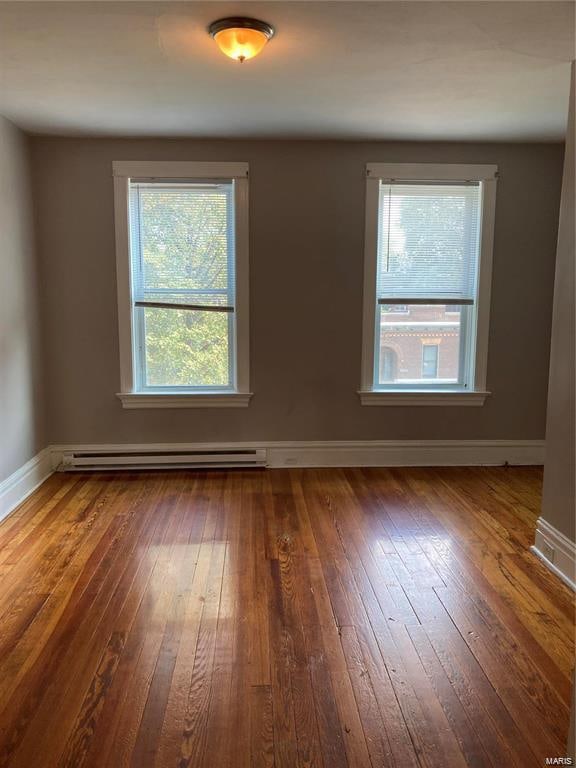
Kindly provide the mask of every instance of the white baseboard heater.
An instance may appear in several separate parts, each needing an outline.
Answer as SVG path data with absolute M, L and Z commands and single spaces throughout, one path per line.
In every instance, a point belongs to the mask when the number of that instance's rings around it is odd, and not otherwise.
M 243 449 L 201 450 L 197 451 L 173 450 L 144 450 L 76 451 L 64 452 L 57 471 L 76 471 L 186 468 L 205 469 L 266 467 L 267 463 L 266 449 Z

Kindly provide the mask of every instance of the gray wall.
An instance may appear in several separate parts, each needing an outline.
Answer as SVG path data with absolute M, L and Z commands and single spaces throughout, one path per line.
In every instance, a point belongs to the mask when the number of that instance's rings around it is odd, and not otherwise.
M 39 217 L 37 234 L 41 252 L 48 345 L 47 368 L 51 442 L 120 442 L 256 440 L 417 439 L 539 439 L 544 437 L 551 312 L 563 150 L 562 145 L 428 144 L 348 142 L 284 142 L 81 139 L 37 137 L 32 144 Z M 249 409 L 124 411 L 115 395 L 119 385 L 112 175 L 112 160 L 237 160 L 250 162 L 251 250 L 251 387 L 255 394 Z M 493 394 L 484 408 L 361 408 L 356 392 L 360 378 L 365 164 L 369 161 L 498 163 L 501 175 L 498 193 L 488 385 Z
M 45 446 L 40 372 L 41 368 L 41 355 L 37 268 L 34 250 L 32 199 L 30 183 L 29 152 L 28 139 L 12 124 L 0 116 L 0 482 L 24 464 Z
M 575 64 L 573 64 L 569 115 L 563 180 L 556 266 L 546 436 L 546 452 L 543 497 L 542 516 L 574 542 L 576 523 L 575 478 L 576 472 L 575 439 L 575 266 L 576 255 L 575 232 L 575 125 L 574 121 L 575 101 Z

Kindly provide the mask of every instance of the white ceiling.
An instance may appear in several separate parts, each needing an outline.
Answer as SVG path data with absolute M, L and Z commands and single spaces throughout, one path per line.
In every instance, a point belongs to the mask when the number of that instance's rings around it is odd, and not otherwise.
M 54 134 L 151 136 L 349 138 L 501 140 L 562 140 L 566 122 L 570 59 L 574 58 L 574 2 L 346 2 L 0 2 L 0 113 L 28 131 Z M 238 14 L 255 16 L 276 25 L 277 34 L 260 57 L 241 65 L 223 57 L 205 30 L 212 19 Z

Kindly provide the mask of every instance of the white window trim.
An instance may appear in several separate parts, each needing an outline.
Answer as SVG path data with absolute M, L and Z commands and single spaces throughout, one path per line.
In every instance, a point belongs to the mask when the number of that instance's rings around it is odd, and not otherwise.
M 113 164 L 115 210 L 117 283 L 120 365 L 120 391 L 117 395 L 125 408 L 247 407 L 252 396 L 249 387 L 249 270 L 248 247 L 249 238 L 248 221 L 248 163 L 239 162 L 116 161 Z M 219 389 L 198 391 L 177 389 L 169 391 L 134 391 L 135 379 L 130 274 L 129 229 L 129 183 L 131 178 L 144 179 L 235 179 L 235 232 L 236 259 L 235 345 L 236 357 L 234 388 L 223 391 Z
M 123 408 L 128 409 L 187 408 L 203 408 L 207 407 L 226 408 L 247 407 L 253 394 L 236 392 L 224 393 L 209 393 L 205 392 L 197 393 L 147 393 L 120 393 L 116 396 L 121 400 Z
M 366 167 L 366 199 L 363 310 L 363 328 L 361 386 L 358 392 L 361 404 L 368 406 L 434 406 L 443 405 L 466 406 L 482 406 L 490 394 L 486 388 L 489 326 L 496 195 L 498 165 L 424 164 L 369 163 Z M 473 389 L 395 389 L 374 390 L 375 336 L 378 208 L 380 181 L 402 181 L 403 180 L 428 182 L 439 181 L 477 181 L 482 183 L 482 217 L 481 222 L 475 343 L 471 352 L 475 357 Z

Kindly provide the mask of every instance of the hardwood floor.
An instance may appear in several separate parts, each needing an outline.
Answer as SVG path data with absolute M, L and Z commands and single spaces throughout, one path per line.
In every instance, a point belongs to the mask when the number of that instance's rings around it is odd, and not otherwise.
M 529 552 L 540 502 L 541 472 L 527 468 L 369 469 L 53 475 L 20 509 L 0 525 L 0 767 L 83 768 L 218 768 L 322 766 L 330 768 L 542 766 L 546 757 L 565 755 L 573 649 L 573 595 Z

